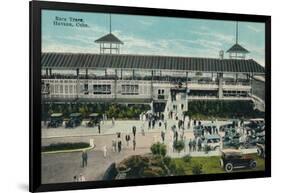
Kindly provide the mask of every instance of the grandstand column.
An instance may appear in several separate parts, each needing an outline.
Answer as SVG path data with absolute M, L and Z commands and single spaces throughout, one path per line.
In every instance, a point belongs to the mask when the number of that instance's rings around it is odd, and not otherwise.
M 86 79 L 88 79 L 88 69 L 86 69 Z
M 252 96 L 253 93 L 253 78 L 254 76 L 252 72 L 250 75 L 249 73 L 250 83 L 250 89 L 251 87 L 250 92 Z
M 132 73 L 132 78 L 134 81 L 135 77 L 135 70 L 133 68 Z
M 188 72 L 186 72 L 186 88 L 188 88 Z
M 76 97 L 78 100 L 79 94 L 79 88 L 80 84 L 79 77 L 79 68 L 77 68 L 76 71 L 77 78 L 76 91 Z
M 223 73 L 218 73 L 218 84 L 219 88 L 218 91 L 218 95 L 219 99 L 222 99 L 223 97 Z
M 151 103 L 150 104 L 152 113 L 154 113 L 153 102 L 153 81 L 154 77 L 153 79 L 154 73 L 152 69 L 151 74 L 151 87 L 150 91 L 151 95 Z
M 151 99 L 153 100 L 153 81 L 154 77 L 153 79 L 154 75 L 153 69 L 151 72 L 151 87 L 150 91 L 151 95 Z
M 114 86 L 114 93 L 115 101 L 117 98 L 117 81 L 118 77 L 117 73 L 117 69 L 115 69 L 115 73 Z

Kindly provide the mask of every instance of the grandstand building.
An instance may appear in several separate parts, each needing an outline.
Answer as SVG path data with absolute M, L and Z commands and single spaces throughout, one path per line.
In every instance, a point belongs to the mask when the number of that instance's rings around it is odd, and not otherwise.
M 188 110 L 188 101 L 193 100 L 250 100 L 256 103 L 263 103 L 262 99 L 254 94 L 253 81 L 255 76 L 264 76 L 265 68 L 252 59 L 247 59 L 246 54 L 250 52 L 236 42 L 227 52 L 230 58 L 224 58 L 224 54 L 222 50 L 217 58 L 178 57 L 174 56 L 136 55 L 120 54 L 120 46 L 125 44 L 115 36 L 110 29 L 110 33 L 102 37 L 95 41 L 100 46 L 100 53 L 87 54 L 83 53 L 42 53 L 41 66 L 42 64 L 42 95 L 44 102 L 111 102 L 131 104 L 140 103 L 144 103 L 151 104 L 154 111 L 162 111 L 169 106 L 183 110 Z

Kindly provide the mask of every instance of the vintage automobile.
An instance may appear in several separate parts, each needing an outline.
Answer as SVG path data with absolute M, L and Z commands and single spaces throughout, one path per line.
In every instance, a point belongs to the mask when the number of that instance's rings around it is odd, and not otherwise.
M 265 158 L 265 145 L 263 144 L 256 143 L 258 144 L 256 144 L 257 148 L 257 152 L 258 156 L 263 157 L 261 158 Z
M 255 160 L 253 159 L 251 155 L 247 154 L 243 154 L 240 150 L 232 149 L 223 149 L 225 150 L 221 150 L 221 155 L 220 164 L 223 169 L 227 172 L 231 172 L 234 170 L 232 169 L 245 168 L 256 168 L 257 164 Z
M 194 126 L 193 132 L 195 137 L 199 137 L 203 136 L 203 134 L 204 132 L 204 136 L 206 134 L 214 134 L 218 132 L 217 127 L 215 124 L 211 123 L 208 124 L 207 122 L 206 124 Z
M 98 125 L 99 123 L 100 125 L 101 117 L 100 115 L 96 113 L 93 113 L 89 115 L 90 120 L 89 121 L 87 124 L 88 127 L 93 127 Z
M 48 128 L 56 128 L 62 126 L 63 122 L 63 114 L 61 113 L 53 113 L 52 115 L 51 113 L 50 120 L 47 125 Z
M 81 125 L 82 121 L 82 114 L 80 113 L 72 113 L 72 115 L 71 113 L 69 117 L 71 118 L 67 121 L 66 120 L 65 127 L 66 128 L 73 128 L 78 126 Z
M 238 127 L 239 121 L 238 119 L 232 119 L 234 120 L 229 120 L 230 123 L 222 125 L 219 127 L 219 131 L 225 131 L 229 129 L 236 129 L 234 128 Z
M 226 129 L 225 130 L 225 136 L 227 136 L 231 138 L 239 138 L 240 137 L 240 133 L 238 133 L 238 131 L 234 128 L 228 128 Z
M 193 131 L 195 137 L 201 137 L 203 132 L 203 126 L 201 125 L 197 125 L 199 126 L 194 126 Z
M 210 148 L 210 150 L 218 150 L 220 149 L 221 141 L 221 137 L 218 135 L 206 135 L 204 138 L 203 142 L 202 143 L 203 150 L 206 146 L 209 146 Z
M 210 124 L 206 124 L 202 125 L 204 126 L 204 130 L 207 131 L 205 132 L 211 135 L 212 134 L 216 134 L 214 133 L 218 134 L 218 132 L 217 125 L 213 123 L 208 123 Z
M 244 142 L 243 147 L 247 149 L 248 148 L 256 146 L 257 143 L 264 144 L 265 142 L 265 137 L 249 136 L 247 136 L 245 143 Z
M 252 131 L 254 131 L 254 133 L 256 133 L 263 132 L 265 129 L 265 124 L 264 119 L 260 118 L 261 119 L 251 119 L 250 118 L 249 123 L 245 124 L 244 126 L 247 132 L 248 133 Z
M 241 145 L 239 138 L 235 137 L 234 138 L 227 136 L 225 137 L 223 137 L 223 148 L 231 148 L 238 149 Z

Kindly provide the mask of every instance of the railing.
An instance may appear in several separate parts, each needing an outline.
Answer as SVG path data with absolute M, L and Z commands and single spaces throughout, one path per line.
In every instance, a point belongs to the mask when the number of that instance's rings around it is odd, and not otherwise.
M 249 94 L 251 97 L 254 103 L 256 108 L 263 112 L 265 111 L 265 104 L 263 100 L 255 95 L 251 94 Z
M 165 99 L 165 95 L 158 95 L 158 97 L 156 97 L 160 100 L 164 100 Z
M 222 100 L 251 100 L 251 97 L 246 97 L 248 96 L 244 97 L 240 96 L 239 98 L 239 96 L 233 97 L 227 97 L 219 98 L 216 96 L 188 96 L 188 100 L 219 100 L 217 99 Z
M 102 76 L 90 75 L 81 74 L 80 76 L 79 74 L 79 79 L 83 79 L 104 80 L 116 80 L 114 79 L 121 80 L 142 80 L 151 81 L 151 80 L 156 83 L 167 83 L 176 84 L 181 81 L 184 85 L 186 82 L 186 78 L 178 77 L 171 78 L 163 77 L 153 77 L 149 76 L 143 77 L 123 77 L 121 78 L 115 75 L 106 75 Z M 203 84 L 212 85 L 218 85 L 218 81 L 215 79 L 216 80 L 208 79 L 204 79 L 200 80 L 192 78 L 188 78 L 187 84 L 196 84 L 205 85 Z M 58 74 L 54 74 L 50 75 L 42 75 L 41 79 L 77 79 L 77 75 L 71 74 L 66 75 Z M 250 84 L 249 80 L 239 79 L 236 81 L 232 79 L 233 80 L 227 80 L 223 79 L 225 85 L 250 85 Z

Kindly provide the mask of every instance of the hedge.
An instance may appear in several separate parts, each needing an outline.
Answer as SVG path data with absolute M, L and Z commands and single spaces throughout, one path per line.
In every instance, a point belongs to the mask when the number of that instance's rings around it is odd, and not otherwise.
M 247 118 L 264 117 L 264 113 L 257 110 L 254 110 L 254 104 L 250 101 L 222 101 L 216 100 L 218 101 L 190 101 L 188 104 L 188 112 L 185 112 L 185 114 L 190 116 L 194 118 L 205 118 L 205 119 L 209 117 L 224 118 L 240 118 L 242 117 Z
M 90 147 L 90 144 L 88 143 L 81 142 L 79 143 L 59 143 L 51 144 L 47 146 L 43 146 L 41 149 L 42 152 L 57 151 L 68 150 L 81 149 Z
M 65 103 L 61 104 L 49 103 L 48 104 L 44 104 L 43 111 L 42 115 L 44 120 L 48 119 L 52 113 L 62 113 L 64 117 L 64 118 L 68 118 L 70 114 L 74 112 L 78 112 L 82 114 L 83 118 L 87 118 L 89 114 L 93 113 L 97 113 L 101 115 L 105 113 L 109 119 L 110 118 L 113 117 L 117 119 L 139 119 L 139 115 L 143 112 L 150 110 L 150 106 L 146 104 L 133 104 L 127 105 L 123 104 L 107 103 Z

